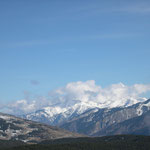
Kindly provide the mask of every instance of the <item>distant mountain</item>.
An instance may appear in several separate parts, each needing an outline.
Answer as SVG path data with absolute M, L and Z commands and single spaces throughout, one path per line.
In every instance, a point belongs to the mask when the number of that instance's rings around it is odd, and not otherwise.
M 73 119 L 73 118 L 78 116 L 84 112 L 93 108 L 97 108 L 98 107 L 94 104 L 91 104 L 82 102 L 80 103 L 75 103 L 77 104 L 62 107 L 60 103 L 60 106 L 59 104 L 57 105 L 45 107 L 42 109 L 32 113 L 21 116 L 22 117 L 25 119 L 31 120 L 44 123 L 51 125 L 57 125 L 57 126 L 69 120 Z
M 63 103 L 58 103 L 54 105 L 48 106 L 34 112 L 20 116 L 26 119 L 31 120 L 48 124 L 53 125 L 60 125 L 66 122 L 67 121 L 69 121 L 76 117 L 80 116 L 81 114 L 90 110 L 97 111 L 98 109 L 102 109 L 102 110 L 106 108 L 115 108 L 116 106 L 119 107 L 127 107 L 138 102 L 144 101 L 144 99 L 136 99 L 131 98 L 131 99 L 124 100 L 122 104 L 119 100 L 119 102 L 115 102 L 115 105 L 112 103 L 107 104 L 106 102 L 103 104 L 98 103 L 93 101 L 85 102 L 77 100 L 66 101 Z
M 80 137 L 81 135 L 73 133 L 72 133 L 68 131 L 47 125 L 31 121 L 19 118 L 13 116 L 0 113 L 0 140 L 19 140 L 24 142 L 33 143 L 42 142 L 40 141 L 47 140 L 56 139 L 70 137 L 74 138 L 75 137 Z
M 117 124 L 118 124 L 130 119 L 141 116 L 146 113 L 150 110 L 150 99 L 143 102 L 140 102 L 130 106 L 130 105 L 112 108 L 100 108 L 93 103 L 79 103 L 72 105 L 71 105 L 64 107 L 58 107 L 61 105 L 57 104 L 59 105 L 52 107 L 46 107 L 41 110 L 37 111 L 34 113 L 28 114 L 24 116 L 24 118 L 52 125 L 56 125 L 69 131 L 87 135 L 92 136 L 98 135 L 99 136 L 108 135 L 105 131 L 108 127 L 113 125 L 115 128 Z M 113 134 L 118 134 L 117 132 L 113 132 Z
M 146 119 L 148 119 L 150 107 L 150 99 L 146 101 L 141 103 L 138 103 L 134 105 L 127 107 L 121 107 L 109 109 L 108 108 L 102 109 L 93 109 L 89 110 L 78 116 L 73 118 L 73 119 L 68 121 L 61 125 L 59 126 L 62 128 L 75 132 L 85 134 L 92 136 L 96 135 L 99 136 L 109 135 L 109 131 L 107 132 L 108 129 L 111 129 L 110 135 L 113 135 L 121 133 L 128 134 L 134 133 L 134 128 L 136 128 L 136 121 L 138 122 L 142 116 L 142 115 L 146 114 L 144 115 L 148 116 L 143 119 L 148 121 L 148 123 L 150 122 Z M 129 132 L 124 129 L 124 132 L 121 132 L 119 128 L 120 127 L 122 127 L 122 123 L 127 120 L 129 124 L 130 122 L 133 117 L 134 122 L 132 130 Z M 138 128 L 140 129 L 141 128 L 142 130 L 143 125 L 141 124 L 138 124 L 142 126 Z M 115 128 L 118 128 L 117 132 L 115 132 Z M 135 120 L 134 121 L 135 116 L 137 119 Z M 128 125 L 126 121 L 126 126 Z

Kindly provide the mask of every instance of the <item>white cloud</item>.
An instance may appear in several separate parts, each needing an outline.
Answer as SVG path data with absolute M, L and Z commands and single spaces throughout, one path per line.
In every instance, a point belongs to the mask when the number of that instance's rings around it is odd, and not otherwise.
M 100 86 L 96 85 L 94 80 L 90 80 L 85 82 L 80 81 L 76 82 L 68 83 L 65 87 L 59 88 L 54 91 L 50 91 L 48 95 L 50 96 L 46 97 L 39 97 L 36 99 L 32 101 L 26 100 L 19 100 L 12 104 L 9 104 L 8 107 L 12 112 L 17 114 L 33 112 L 36 110 L 42 109 L 43 107 L 50 106 L 54 107 L 56 106 L 62 108 L 68 108 L 73 106 L 78 103 L 87 104 L 92 106 L 96 106 L 102 108 L 107 107 L 128 106 L 136 103 L 142 101 L 146 100 L 145 98 L 141 98 L 140 95 L 147 92 L 150 92 L 150 84 L 144 85 L 146 84 L 135 84 L 131 86 L 124 85 L 123 83 L 113 84 L 105 88 L 103 88 Z
M 12 109 L 13 113 L 20 114 L 18 113 L 22 113 L 25 112 L 23 113 L 33 112 L 31 111 L 35 110 L 36 105 L 34 104 L 37 102 L 33 101 L 30 103 L 26 101 L 28 100 L 19 100 L 14 103 L 9 104 L 8 107 L 10 109 Z

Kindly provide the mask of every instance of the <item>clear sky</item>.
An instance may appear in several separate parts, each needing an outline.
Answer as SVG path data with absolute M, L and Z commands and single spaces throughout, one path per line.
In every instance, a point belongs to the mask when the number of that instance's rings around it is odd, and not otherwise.
M 127 85 L 132 85 L 136 83 L 145 84 L 150 84 L 150 7 L 150 0 L 63 0 L 0 0 L 0 102 L 3 103 L 14 100 L 23 99 L 27 93 L 33 93 L 41 95 L 45 95 L 49 91 L 65 85 L 70 82 L 80 81 L 95 80 L 97 85 L 105 86 L 121 82 Z

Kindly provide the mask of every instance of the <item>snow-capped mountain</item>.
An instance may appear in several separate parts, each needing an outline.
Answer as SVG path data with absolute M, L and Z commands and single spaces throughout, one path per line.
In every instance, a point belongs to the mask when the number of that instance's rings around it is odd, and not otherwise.
M 72 106 L 67 107 L 53 106 L 44 107 L 44 108 L 33 113 L 28 114 L 23 116 L 23 117 L 27 119 L 36 121 L 52 125 L 58 125 L 63 123 L 67 121 L 72 119 L 73 118 L 78 116 L 86 111 L 95 108 L 93 109 L 99 108 L 94 104 L 89 103 L 85 103 L 81 102 L 83 103 L 77 103 Z
M 100 108 L 100 106 L 93 105 L 95 104 L 93 103 L 77 103 L 72 106 L 66 107 L 59 107 L 59 105 L 51 107 L 46 107 L 41 110 L 35 112 L 24 116 L 27 119 L 32 120 L 44 123 L 54 125 L 56 125 L 67 130 L 79 133 L 90 135 L 99 135 L 96 133 L 100 133 L 110 126 L 113 125 L 118 124 L 130 119 L 141 116 L 146 113 L 150 110 L 150 99 L 143 102 L 141 102 L 131 105 L 128 103 L 129 106 L 124 106 L 109 108 Z
M 98 109 L 102 109 L 107 108 L 107 109 L 119 107 L 127 107 L 137 103 L 145 101 L 147 99 L 141 97 L 142 94 L 150 90 L 150 85 L 139 84 L 135 84 L 131 86 L 124 85 L 123 83 L 113 84 L 107 87 L 103 87 L 96 85 L 94 80 L 89 80 L 85 82 L 80 81 L 68 83 L 66 86 L 53 90 L 55 91 L 50 91 L 47 96 L 39 97 L 38 97 L 33 100 L 32 98 L 30 99 L 19 100 L 15 102 L 8 105 L 7 107 L 10 113 L 12 114 L 19 115 L 23 115 L 24 118 L 31 120 L 43 122 L 52 125 L 59 125 L 76 117 L 89 110 L 93 109 L 97 110 Z
M 101 104 L 103 103 L 99 103 L 92 101 L 87 102 L 79 101 L 73 101 L 66 103 L 62 103 L 45 107 L 44 107 L 41 109 L 32 113 L 27 114 L 22 116 L 23 118 L 27 119 L 44 123 L 52 125 L 57 125 L 57 126 L 62 124 L 66 122 L 67 121 L 71 120 L 76 117 L 80 115 L 89 110 L 92 110 L 97 111 L 98 109 L 102 109 L 106 108 L 108 109 L 118 107 L 126 107 L 131 106 L 131 105 L 144 100 L 145 99 L 134 99 L 130 98 L 132 99 L 122 100 L 123 101 L 122 103 L 120 102 L 113 104 L 115 103 L 111 103 L 109 104 L 108 102 Z
M 109 134 L 129 134 L 132 133 L 134 129 L 134 133 L 136 133 L 136 129 L 142 129 L 142 126 L 144 127 L 144 125 L 140 124 L 138 120 L 140 120 L 142 118 L 141 116 L 145 115 L 147 113 L 146 117 L 145 116 L 143 118 L 145 118 L 143 119 L 145 121 L 145 125 L 150 125 L 150 122 L 149 119 L 150 119 L 150 116 L 149 115 L 150 113 L 147 112 L 150 112 L 150 99 L 140 103 L 138 103 L 128 107 L 104 108 L 104 109 L 99 109 L 97 111 L 93 112 L 93 110 L 90 110 L 78 116 L 78 117 L 75 117 L 72 120 L 70 120 L 68 122 L 66 122 L 64 124 L 60 125 L 60 127 L 74 132 L 78 132 L 79 133 L 90 135 L 92 136 L 92 135 L 96 135 L 96 136 L 104 136 L 104 135 L 109 135 Z M 127 122 L 130 123 L 130 121 L 132 122 L 133 121 L 135 122 L 132 124 L 133 126 L 132 127 L 133 130 L 130 130 L 130 132 L 129 132 L 127 130 L 126 131 L 122 129 L 121 130 L 119 130 L 119 127 L 122 127 L 122 125 L 124 125 L 124 124 L 120 124 L 123 123 L 124 121 L 131 120 Z M 136 121 L 135 120 L 137 120 L 139 124 L 139 127 L 136 126 Z M 118 132 L 115 132 L 115 130 L 113 130 L 113 127 L 116 128 Z M 139 119 L 129 120 L 134 118 L 139 118 Z M 128 125 L 127 123 L 125 124 L 127 126 Z M 109 132 L 106 131 L 109 129 Z M 117 129 L 117 126 L 118 126 L 118 129 Z M 124 129 L 125 129 L 125 126 L 124 126 Z M 148 131 L 150 128 L 148 128 Z M 142 125 L 141 127 L 140 125 Z
M 27 97 L 26 99 L 19 100 L 12 103 L 10 103 L 3 108 L 3 112 L 10 113 L 16 115 L 24 115 L 25 118 L 37 121 L 41 121 L 52 125 L 57 125 L 62 123 L 77 115 L 79 115 L 90 109 L 97 108 L 103 109 L 104 108 L 128 107 L 139 102 L 142 102 L 147 99 L 140 97 L 146 92 L 150 91 L 150 86 L 148 83 L 147 85 L 143 84 L 136 84 L 129 86 L 122 83 L 113 84 L 109 86 L 105 87 L 102 87 L 96 84 L 94 80 L 89 80 L 84 82 L 82 81 L 73 82 L 69 83 L 63 87 L 58 88 L 54 90 L 50 91 L 44 96 Z

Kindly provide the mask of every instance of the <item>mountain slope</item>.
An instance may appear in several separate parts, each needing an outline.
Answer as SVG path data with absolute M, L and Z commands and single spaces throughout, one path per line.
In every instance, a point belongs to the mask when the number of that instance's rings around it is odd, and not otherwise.
M 144 114 L 140 116 L 133 118 L 117 124 L 112 124 L 114 125 L 109 126 L 103 130 L 99 132 L 96 133 L 95 136 L 112 135 L 123 134 L 127 134 L 144 135 L 150 135 L 150 111 L 149 111 Z
M 45 140 L 56 139 L 60 138 L 73 137 L 80 137 L 80 135 L 78 134 L 72 133 L 68 131 L 47 125 L 31 121 L 19 118 L 13 116 L 0 113 L 0 139 L 5 140 L 18 140 L 30 143 L 36 143 Z
M 91 135 L 91 136 L 94 135 L 102 130 L 104 131 L 106 128 L 112 125 L 115 125 L 129 119 L 140 116 L 143 114 L 144 114 L 150 110 L 150 99 L 142 103 L 138 103 L 134 105 L 128 107 L 122 108 L 118 108 L 106 109 L 108 108 L 102 109 L 90 110 L 84 113 L 61 125 L 60 126 L 60 127 L 68 130 L 71 131 L 84 134 Z M 101 136 L 101 134 L 100 134 L 97 135 Z M 104 134 L 102 134 L 102 135 L 106 135 Z

